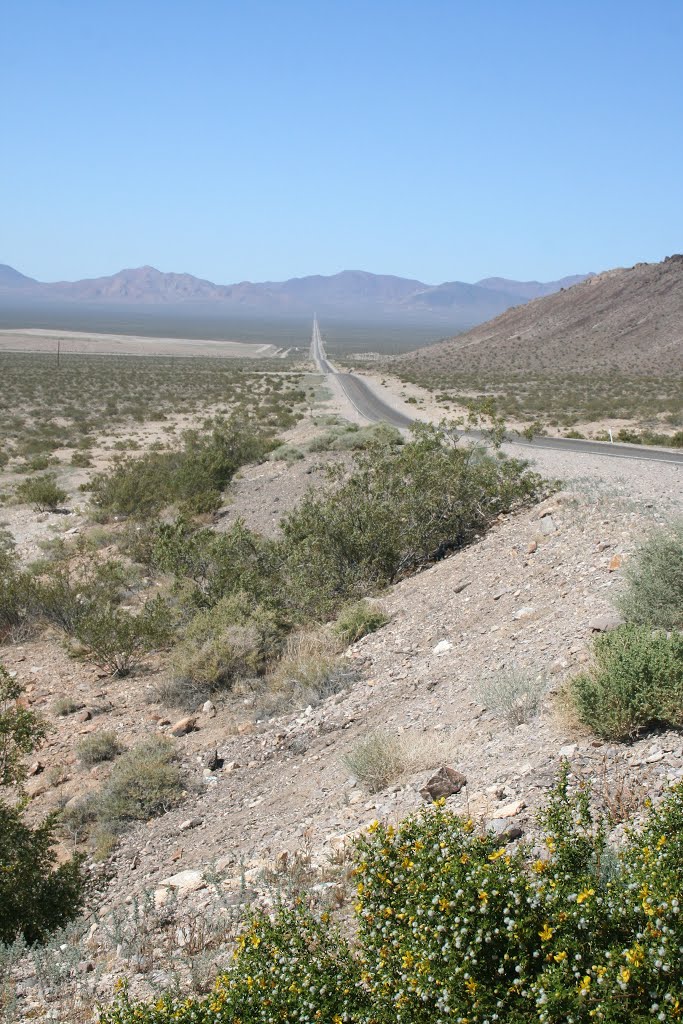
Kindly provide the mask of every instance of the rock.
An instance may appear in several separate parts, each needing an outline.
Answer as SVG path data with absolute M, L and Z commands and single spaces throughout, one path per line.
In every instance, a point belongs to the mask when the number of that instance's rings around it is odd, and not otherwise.
M 420 790 L 420 795 L 427 801 L 433 801 L 459 793 L 468 781 L 463 774 L 448 766 L 442 766 L 426 783 L 424 788 Z
M 506 587 L 502 587 L 493 594 L 493 600 L 498 601 L 504 596 L 510 592 L 510 588 Z
M 216 713 L 216 708 L 212 701 L 208 700 L 203 704 L 202 713 L 210 717 L 215 717 Z
M 176 722 L 171 728 L 171 735 L 178 737 L 183 736 L 197 729 L 196 722 L 196 717 L 192 716 L 188 716 Z
M 224 765 L 224 760 L 218 755 L 217 748 L 208 752 L 204 755 L 203 762 L 203 767 L 211 772 L 218 770 Z
M 621 568 L 623 560 L 622 556 L 620 554 L 616 554 L 612 556 L 609 565 L 608 570 L 610 573 L 616 571 Z
M 498 840 L 504 843 L 508 843 L 520 838 L 523 834 L 523 830 L 519 825 L 511 824 L 508 820 L 501 818 L 496 818 L 489 822 L 487 826 L 487 830 L 493 832 Z
M 557 531 L 556 525 L 550 514 L 549 514 L 540 519 L 540 531 L 542 535 L 547 536 Z
M 595 632 L 608 632 L 617 628 L 623 624 L 623 619 L 616 611 L 611 611 L 593 617 L 589 622 L 589 628 Z
M 452 643 L 445 639 L 438 642 L 432 649 L 432 653 L 436 655 L 440 655 L 452 649 Z
M 173 888 L 181 892 L 197 891 L 206 887 L 206 882 L 203 877 L 203 871 L 192 869 L 187 869 L 161 880 L 160 887 Z
M 531 619 L 535 614 L 535 608 L 531 606 L 525 606 L 513 612 L 512 619 L 516 621 Z
M 180 832 L 189 830 L 198 827 L 203 824 L 203 819 L 200 817 L 195 817 L 188 819 L 181 823 L 178 828 Z
M 80 722 L 86 722 L 91 720 L 92 716 L 90 710 L 84 709 L 74 715 L 74 720 Z
M 558 752 L 559 757 L 564 758 L 570 759 L 576 754 L 577 748 L 577 743 L 566 745 L 561 747 Z
M 364 798 L 362 792 L 358 790 L 355 790 L 350 793 L 347 801 L 349 805 L 353 805 L 358 804 L 362 802 Z
M 538 546 L 537 541 L 533 540 L 528 543 L 527 549 L 527 553 L 532 554 L 537 551 Z
M 504 819 L 513 817 L 520 813 L 526 806 L 525 800 L 517 800 L 496 810 L 497 818 Z
M 38 775 L 42 773 L 45 769 L 45 765 L 40 761 L 35 761 L 29 768 L 27 772 L 27 777 L 33 777 Z
M 247 721 L 238 724 L 237 729 L 238 734 L 243 735 L 254 731 L 254 723 Z

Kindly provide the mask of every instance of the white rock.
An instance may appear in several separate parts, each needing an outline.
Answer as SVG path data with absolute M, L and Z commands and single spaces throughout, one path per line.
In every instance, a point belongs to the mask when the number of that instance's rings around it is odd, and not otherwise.
M 203 872 L 199 870 L 187 869 L 161 880 L 160 886 L 164 886 L 177 889 L 180 891 L 197 891 L 206 887 L 206 883 L 203 877 Z
M 519 813 L 527 806 L 524 800 L 517 800 L 498 809 L 496 809 L 496 818 L 508 818 L 516 816 Z
M 445 639 L 440 641 L 433 647 L 432 652 L 436 655 L 440 655 L 452 649 L 452 643 Z

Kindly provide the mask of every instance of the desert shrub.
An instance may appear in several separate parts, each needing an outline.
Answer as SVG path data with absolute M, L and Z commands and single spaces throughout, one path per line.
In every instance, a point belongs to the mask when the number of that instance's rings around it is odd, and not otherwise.
M 626 619 L 637 624 L 668 629 L 683 629 L 683 521 L 658 530 L 650 535 L 627 565 L 625 571 L 627 585 L 618 602 L 619 608 Z
M 117 676 L 125 676 L 149 653 L 167 648 L 173 636 L 174 630 L 170 606 L 160 596 L 146 602 L 142 610 L 136 614 L 108 605 L 91 605 L 74 625 L 73 635 L 83 647 L 85 655 L 97 665 Z
M 16 496 L 20 501 L 31 505 L 36 510 L 40 512 L 57 510 L 68 498 L 68 493 L 56 485 L 56 477 L 51 474 L 45 474 L 41 476 L 30 477 L 22 481 L 16 488 Z
M 30 607 L 32 603 L 32 588 L 30 576 L 19 569 L 12 551 L 0 546 L 0 643 L 26 624 Z
M 106 513 L 142 517 L 148 516 L 170 505 L 177 504 L 192 514 L 215 510 L 219 506 L 222 492 L 240 465 L 264 458 L 274 445 L 269 433 L 259 429 L 246 418 L 227 420 L 216 420 L 209 432 L 189 431 L 184 435 L 182 448 L 170 451 L 152 451 L 139 458 L 124 458 L 111 471 L 95 475 L 91 483 L 92 501 L 96 508 Z
M 409 443 L 399 447 L 378 443 L 356 456 L 356 469 L 344 483 L 324 495 L 311 491 L 294 511 L 283 519 L 282 569 L 291 597 L 304 614 L 312 618 L 327 617 L 345 603 L 356 600 L 468 544 L 487 529 L 500 513 L 531 501 L 539 494 L 542 482 L 519 462 L 488 453 L 479 447 L 456 445 L 445 430 L 420 424 Z
M 641 626 L 625 625 L 599 637 L 594 644 L 594 666 L 573 679 L 569 688 L 580 719 L 600 736 L 614 739 L 631 737 L 649 726 L 660 723 L 679 728 L 683 723 L 683 635 L 676 633 L 669 635 Z
M 196 614 L 187 626 L 184 638 L 172 652 L 170 678 L 159 691 L 162 699 L 180 706 L 193 706 L 220 690 L 230 689 L 238 678 L 254 676 L 264 671 L 267 661 L 277 653 L 281 645 L 282 630 L 277 617 L 272 611 L 255 603 L 245 592 L 223 597 L 215 605 Z
M 366 635 L 375 631 L 388 623 L 390 619 L 382 610 L 366 601 L 362 600 L 342 609 L 333 626 L 333 630 L 343 643 L 348 645 L 352 644 Z
M 74 858 L 58 865 L 54 848 L 57 819 L 52 815 L 36 826 L 25 821 L 24 804 L 18 791 L 10 803 L 0 799 L 0 942 L 11 943 L 20 935 L 29 943 L 42 941 L 48 933 L 73 919 L 81 909 L 86 895 L 86 886 L 80 858 Z M 12 787 L 16 790 L 25 777 L 24 757 L 42 740 L 46 731 L 43 721 L 20 703 L 22 689 L 0 665 L 0 787 Z
M 181 770 L 177 762 L 173 743 L 164 737 L 153 737 L 138 744 L 123 754 L 115 763 L 109 778 L 99 793 L 92 798 L 91 811 L 99 826 L 118 834 L 135 821 L 145 821 L 163 813 L 179 802 L 183 790 Z
M 71 465 L 77 468 L 88 468 L 92 466 L 92 460 L 89 452 L 85 450 L 76 450 L 71 457 Z
M 83 705 L 72 698 L 67 696 L 59 698 L 52 704 L 52 713 L 59 717 L 64 717 L 75 713 L 81 709 Z
M 683 973 L 680 895 L 683 890 L 683 786 L 677 786 L 617 853 L 606 844 L 606 822 L 591 812 L 588 789 L 571 793 L 565 768 L 539 820 L 544 832 L 543 852 L 505 846 L 491 834 L 477 835 L 471 825 L 438 804 L 394 826 L 374 823 L 356 845 L 358 942 L 351 949 L 323 917 L 315 917 L 301 904 L 255 914 L 247 921 L 230 968 L 218 977 L 214 990 L 207 998 L 168 997 L 148 1003 L 133 1003 L 125 991 L 111 1008 L 101 1010 L 100 1024 L 259 1024 L 328 1021 L 334 1024 L 435 1024 L 446 1021 L 587 1024 L 596 1019 L 612 1024 L 679 1019 Z
M 75 636 L 80 622 L 94 609 L 118 605 L 128 586 L 130 573 L 119 560 L 111 559 L 101 562 L 91 558 L 79 564 L 75 571 L 63 563 L 41 567 L 30 581 L 30 614 L 34 620 L 58 627 L 68 635 Z
M 483 704 L 497 715 L 505 719 L 510 727 L 528 723 L 538 712 L 543 694 L 547 685 L 545 679 L 514 667 L 496 673 L 481 683 L 479 689 L 479 695 Z
M 360 783 L 372 793 L 379 792 L 403 776 L 426 769 L 453 758 L 454 751 L 448 737 L 438 734 L 407 732 L 401 734 L 378 728 L 358 740 L 342 759 L 344 765 Z
M 287 637 L 281 656 L 275 666 L 263 681 L 259 696 L 259 712 L 270 714 L 282 713 L 310 705 L 315 705 L 331 696 L 348 688 L 359 678 L 358 669 L 346 659 L 338 657 L 338 645 L 333 635 L 326 629 L 296 631 Z
M 92 734 L 86 737 L 77 744 L 76 753 L 86 767 L 90 767 L 103 762 L 113 760 L 121 753 L 122 748 L 117 736 L 113 731 L 104 731 Z

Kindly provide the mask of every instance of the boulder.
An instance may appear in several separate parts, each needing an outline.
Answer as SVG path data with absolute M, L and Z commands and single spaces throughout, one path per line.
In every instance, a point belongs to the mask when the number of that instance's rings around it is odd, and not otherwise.
M 420 795 L 427 801 L 433 801 L 459 793 L 467 783 L 466 777 L 458 771 L 448 766 L 443 766 L 429 779 L 420 791 Z

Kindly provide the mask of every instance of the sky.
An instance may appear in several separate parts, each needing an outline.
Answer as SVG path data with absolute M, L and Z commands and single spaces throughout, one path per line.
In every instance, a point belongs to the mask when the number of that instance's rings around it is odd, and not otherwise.
M 590 1 L 474 0 L 116 0 L 3 0 L 0 69 L 0 260 L 39 280 L 77 279 L 150 263 L 163 271 L 186 271 L 217 282 L 276 280 L 349 268 L 413 277 L 429 283 L 497 276 L 541 280 L 660 259 L 683 250 L 683 6 L 680 0 L 594 0 Z

